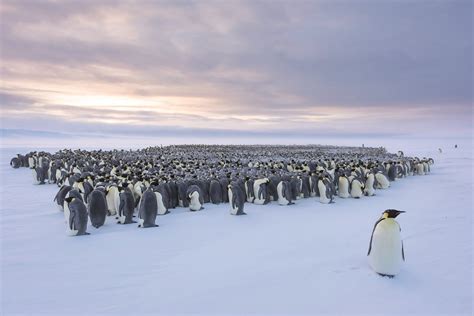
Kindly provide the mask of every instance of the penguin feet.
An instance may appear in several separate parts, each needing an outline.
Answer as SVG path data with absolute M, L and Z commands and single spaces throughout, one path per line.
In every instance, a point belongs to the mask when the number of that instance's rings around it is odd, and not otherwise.
M 380 276 L 385 277 L 391 278 L 390 279 L 395 277 L 395 275 L 390 275 L 386 274 L 378 273 Z

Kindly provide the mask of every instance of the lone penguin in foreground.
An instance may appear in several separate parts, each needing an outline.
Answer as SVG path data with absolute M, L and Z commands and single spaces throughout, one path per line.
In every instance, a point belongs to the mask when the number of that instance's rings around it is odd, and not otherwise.
M 401 229 L 398 223 L 395 219 L 398 215 L 405 212 L 392 209 L 388 209 L 382 213 L 381 218 L 375 223 L 368 250 L 369 264 L 375 272 L 383 276 L 387 276 L 391 278 L 398 274 L 401 268 L 402 263 L 405 259 L 404 254 L 403 244 L 400 233 Z

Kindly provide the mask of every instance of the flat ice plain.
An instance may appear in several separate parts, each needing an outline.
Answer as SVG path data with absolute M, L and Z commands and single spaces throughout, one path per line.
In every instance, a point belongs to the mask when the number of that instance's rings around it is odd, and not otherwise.
M 97 230 L 89 225 L 90 236 L 67 237 L 64 218 L 52 201 L 58 189 L 56 185 L 32 185 L 30 169 L 13 170 L 8 164 L 12 156 L 25 150 L 3 148 L 1 152 L 0 170 L 1 218 L 1 315 L 114 315 L 163 314 L 240 315 L 244 314 L 291 315 L 472 315 L 473 288 L 472 271 L 472 211 L 472 148 L 445 149 L 441 155 L 432 149 L 416 153 L 420 156 L 432 156 L 435 161 L 431 174 L 424 176 L 413 176 L 394 182 L 389 190 L 377 190 L 377 195 L 356 200 L 336 198 L 336 204 L 323 205 L 315 198 L 299 200 L 292 206 L 245 204 L 248 216 L 236 217 L 229 215 L 228 205 L 205 205 L 204 211 L 192 213 L 182 208 L 171 210 L 171 214 L 157 218 L 158 229 L 137 229 L 136 225 L 118 225 L 109 216 L 105 226 Z M 408 212 L 398 217 L 404 242 L 406 261 L 400 274 L 393 279 L 380 277 L 368 267 L 366 253 L 373 225 L 384 209 L 395 208 Z

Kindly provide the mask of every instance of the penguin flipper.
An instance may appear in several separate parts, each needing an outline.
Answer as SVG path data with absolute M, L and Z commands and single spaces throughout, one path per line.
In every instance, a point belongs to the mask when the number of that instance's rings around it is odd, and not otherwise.
M 403 240 L 402 243 L 402 258 L 404 262 L 405 260 L 404 249 L 403 244 Z
M 370 255 L 372 246 L 373 239 L 373 235 L 375 231 L 377 225 L 383 220 L 384 220 L 384 218 L 380 218 L 375 224 L 372 232 L 370 241 L 369 246 L 369 247 L 367 255 L 368 256 Z
M 73 212 L 71 212 L 69 218 L 69 226 L 70 230 L 73 230 L 74 228 L 74 224 L 73 226 L 75 218 L 75 213 Z

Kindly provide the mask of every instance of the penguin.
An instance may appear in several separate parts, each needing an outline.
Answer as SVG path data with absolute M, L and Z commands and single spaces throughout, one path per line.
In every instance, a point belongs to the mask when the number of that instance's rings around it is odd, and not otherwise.
M 20 168 L 21 164 L 21 162 L 19 158 L 17 157 L 13 157 L 10 162 L 11 167 L 15 169 L 16 169 Z
M 247 176 L 245 183 L 245 191 L 248 203 L 253 203 L 255 198 L 254 191 L 254 181 L 248 177 Z
M 128 224 L 137 223 L 133 220 L 133 216 L 135 205 L 135 203 L 132 191 L 128 188 L 128 184 L 126 182 L 122 187 L 119 194 L 119 199 L 120 199 L 118 211 L 118 224 Z
M 357 178 L 353 178 L 350 184 L 350 193 L 352 198 L 358 199 L 362 197 L 364 193 L 364 188 L 363 181 L 359 180 L 359 178 L 355 177 Z
M 338 181 L 338 187 L 339 189 L 338 196 L 342 198 L 346 198 L 350 197 L 349 188 L 349 182 L 348 178 L 344 175 L 340 175 Z
M 320 176 L 318 180 L 318 185 L 317 183 L 319 193 L 320 195 L 320 203 L 326 204 L 333 203 L 333 193 L 330 184 L 330 180 L 321 176 Z
M 155 227 L 159 227 L 155 222 L 157 214 L 158 205 L 155 193 L 151 189 L 147 189 L 143 194 L 140 204 L 138 216 L 139 220 L 139 224 L 138 227 L 144 228 Z
M 165 215 L 169 213 L 170 213 L 165 205 L 163 198 L 163 194 L 158 189 L 155 193 L 157 201 L 157 207 L 158 207 L 157 211 L 157 215 Z
M 195 185 L 191 185 L 187 190 L 186 195 L 190 202 L 189 203 L 189 207 L 191 211 L 198 211 L 204 209 L 203 204 L 204 204 L 202 191 L 201 190 L 199 186 Z
M 277 186 L 277 190 L 278 198 L 277 200 L 279 205 L 291 205 L 295 203 L 292 200 L 290 185 L 287 181 L 280 181 Z
M 76 198 L 78 200 L 83 201 L 82 196 L 78 190 L 72 189 L 65 195 L 63 206 L 65 221 L 68 222 L 70 217 L 70 211 L 68 202 L 66 200 L 67 198 L 72 197 Z
M 364 187 L 364 195 L 367 196 L 374 196 L 375 194 L 375 175 L 371 172 L 367 174 Z
M 244 211 L 245 197 L 244 193 L 241 188 L 237 185 L 233 183 L 232 183 L 228 185 L 228 194 L 230 206 L 230 214 L 233 215 L 248 215 Z
M 396 181 L 397 177 L 397 165 L 393 163 L 392 163 L 389 168 L 388 171 L 388 178 L 390 182 Z
M 377 189 L 386 189 L 390 187 L 390 183 L 389 181 L 382 171 L 378 171 L 375 175 L 375 177 L 377 184 Z
M 117 216 L 120 203 L 120 199 L 119 192 L 117 185 L 109 185 L 106 189 L 106 197 L 109 214 Z
M 398 223 L 395 219 L 399 214 L 404 213 L 404 211 L 389 209 L 382 213 L 381 217 L 375 224 L 372 232 L 367 255 L 369 258 L 369 264 L 374 271 L 380 275 L 384 276 L 393 277 L 399 273 L 403 261 L 405 261 L 403 244 L 400 233 L 401 229 Z
M 258 179 L 254 181 L 254 194 L 255 198 L 254 200 L 254 204 L 261 205 L 268 203 L 267 200 L 267 195 L 268 195 L 266 186 L 269 182 L 269 178 L 261 178 L 263 179 Z
M 316 176 L 313 172 L 309 178 L 310 188 L 310 196 L 313 197 L 319 196 L 319 193 L 317 184 L 318 180 L 318 176 Z
M 54 199 L 53 198 L 53 202 L 56 202 L 57 206 L 60 211 L 64 211 L 64 200 L 67 194 L 71 189 L 72 191 L 72 187 L 68 185 L 63 185 L 59 190 Z
M 68 205 L 70 212 L 68 220 L 68 226 L 69 232 L 72 236 L 89 235 L 87 231 L 86 233 L 87 228 L 88 216 L 86 207 L 84 203 L 80 199 L 73 197 L 69 197 L 64 200 Z
M 215 179 L 212 179 L 210 183 L 210 202 L 213 204 L 220 204 L 222 201 L 222 188 L 220 182 Z
M 89 198 L 87 206 L 88 211 L 89 215 L 90 221 L 93 227 L 98 228 L 104 225 L 106 219 L 107 213 L 107 204 L 105 194 L 104 192 L 98 189 L 94 189 L 89 195 Z

